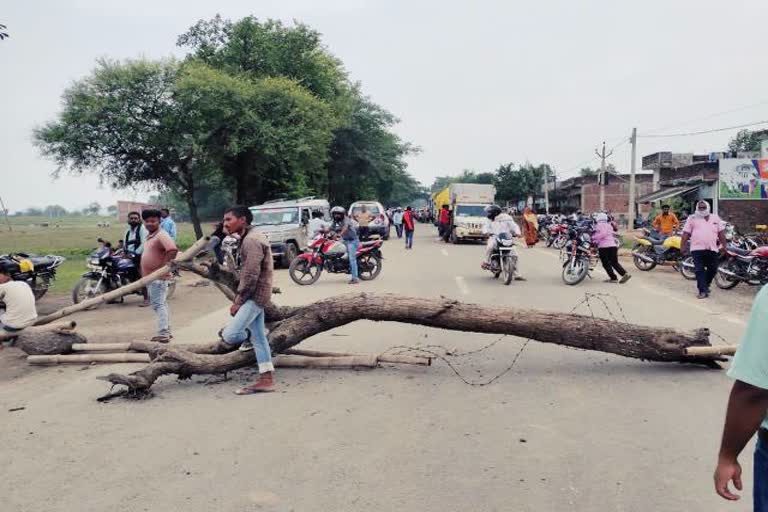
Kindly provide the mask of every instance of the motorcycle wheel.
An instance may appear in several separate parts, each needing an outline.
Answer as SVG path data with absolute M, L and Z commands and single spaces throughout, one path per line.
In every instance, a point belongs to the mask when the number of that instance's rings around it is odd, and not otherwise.
M 556 249 L 560 250 L 564 248 L 567 242 L 567 237 L 560 235 L 554 239 L 553 245 Z
M 679 263 L 679 270 L 681 274 L 685 279 L 690 280 L 694 280 L 696 279 L 693 260 L 693 256 L 688 256 L 681 259 Z
M 381 259 L 377 256 L 372 254 L 367 254 L 358 258 L 358 270 L 359 278 L 364 281 L 369 281 L 375 279 L 380 274 L 382 267 Z
M 648 262 L 639 258 L 636 255 L 633 259 L 635 265 L 639 270 L 644 271 L 648 271 L 653 270 L 656 266 L 658 264 L 654 261 Z M 638 244 L 633 247 L 632 252 L 636 252 L 650 256 L 650 251 L 654 250 Z
M 715 283 L 718 288 L 726 290 L 731 289 L 735 287 L 739 284 L 739 280 L 731 278 L 721 273 L 720 270 L 721 267 L 732 272 L 734 272 L 733 264 L 732 260 L 726 260 L 718 267 L 718 271 L 715 277 Z
M 74 304 L 78 304 L 83 301 L 89 299 L 102 295 L 108 291 L 106 285 L 103 281 L 100 284 L 98 279 L 83 277 L 76 284 L 72 291 L 72 300 Z M 97 308 L 100 304 L 92 307 Z
M 564 265 L 562 273 L 562 278 L 565 283 L 572 286 L 578 284 L 586 278 L 589 270 L 589 265 L 586 259 L 583 258 L 576 260 L 572 266 L 570 260 Z
M 46 294 L 50 285 L 50 276 L 39 276 L 35 281 L 35 285 L 32 289 L 35 300 L 36 302 L 43 298 Z
M 295 258 L 291 263 L 289 267 L 289 275 L 294 282 L 299 285 L 310 285 L 315 283 L 319 278 L 322 272 L 322 266 L 310 262 L 303 258 Z
M 502 261 L 502 274 L 504 278 L 502 282 L 506 285 L 508 285 L 513 281 L 514 277 L 515 269 L 516 265 L 515 258 L 511 256 L 506 256 Z

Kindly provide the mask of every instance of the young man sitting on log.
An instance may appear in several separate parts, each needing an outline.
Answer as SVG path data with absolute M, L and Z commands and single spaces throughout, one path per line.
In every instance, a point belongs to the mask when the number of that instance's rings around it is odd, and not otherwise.
M 27 283 L 20 281 L 13 281 L 10 274 L 10 270 L 4 266 L 0 264 L 0 302 L 5 303 L 5 311 L 0 317 L 0 333 L 11 334 L 15 334 L 34 323 L 37 318 L 36 308 L 34 295 L 31 289 Z
M 255 383 L 237 390 L 235 394 L 244 395 L 274 391 L 274 368 L 271 355 L 271 350 L 266 333 L 264 308 L 271 300 L 273 273 L 273 258 L 268 240 L 250 226 L 254 216 L 246 206 L 233 206 L 226 210 L 224 216 L 224 228 L 227 233 L 239 235 L 241 241 L 238 253 L 239 281 L 236 296 L 230 309 L 230 313 L 233 318 L 221 333 L 222 340 L 229 345 L 240 345 L 239 350 L 254 350 L 258 366 L 259 378 Z

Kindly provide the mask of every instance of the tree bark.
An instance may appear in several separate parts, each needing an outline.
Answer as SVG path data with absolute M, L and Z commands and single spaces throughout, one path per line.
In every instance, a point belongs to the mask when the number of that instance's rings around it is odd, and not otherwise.
M 459 331 L 510 335 L 587 350 L 599 351 L 650 361 L 694 363 L 712 366 L 720 358 L 713 356 L 686 356 L 685 348 L 709 345 L 707 328 L 686 333 L 667 328 L 649 327 L 577 315 L 467 304 L 452 300 L 427 299 L 388 294 L 360 293 L 334 297 L 296 308 L 280 308 L 273 306 L 267 309 L 267 320 L 272 326 L 269 338 L 273 353 L 283 353 L 309 337 L 359 320 L 394 321 Z M 129 375 L 111 374 L 102 379 L 108 382 L 125 385 L 133 392 L 146 392 L 159 377 L 166 374 L 176 374 L 183 378 L 196 374 L 218 374 L 255 364 L 254 353 L 233 350 L 220 341 L 199 345 L 163 345 L 146 342 L 131 342 L 130 349 L 150 353 L 151 365 Z
M 197 202 L 194 196 L 195 187 L 191 186 L 186 192 L 186 200 L 190 214 L 190 219 L 192 223 L 196 238 L 201 239 L 204 237 L 198 210 Z

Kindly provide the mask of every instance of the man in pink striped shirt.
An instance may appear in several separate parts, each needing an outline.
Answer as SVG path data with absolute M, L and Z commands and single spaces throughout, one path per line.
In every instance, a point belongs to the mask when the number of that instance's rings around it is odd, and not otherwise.
M 716 215 L 711 213 L 709 204 L 705 201 L 698 201 L 695 214 L 688 217 L 682 234 L 681 246 L 684 252 L 688 250 L 687 244 L 690 240 L 690 251 L 694 261 L 698 292 L 698 299 L 704 299 L 709 297 L 711 284 L 717 272 L 719 260 L 718 253 L 724 254 L 726 245 L 725 232 L 725 223 Z

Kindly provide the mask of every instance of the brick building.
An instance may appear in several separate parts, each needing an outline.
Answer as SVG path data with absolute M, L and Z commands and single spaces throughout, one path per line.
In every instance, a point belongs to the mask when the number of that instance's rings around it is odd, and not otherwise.
M 160 208 L 159 206 L 152 204 L 142 202 L 128 201 L 117 201 L 117 220 L 120 222 L 127 222 L 127 217 L 129 212 L 134 211 L 140 212 L 145 209 L 156 209 Z
M 598 176 L 580 176 L 561 181 L 554 186 L 550 185 L 550 211 L 568 214 L 580 209 L 585 213 L 591 213 L 600 210 L 600 185 L 598 181 Z M 627 217 L 629 209 L 629 183 L 630 175 L 606 173 L 606 182 L 604 188 L 604 197 L 605 209 L 615 214 L 619 219 Z M 653 174 L 636 174 L 636 196 L 647 194 L 653 190 Z M 641 214 L 647 214 L 650 209 L 650 205 L 640 204 L 639 209 Z

